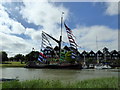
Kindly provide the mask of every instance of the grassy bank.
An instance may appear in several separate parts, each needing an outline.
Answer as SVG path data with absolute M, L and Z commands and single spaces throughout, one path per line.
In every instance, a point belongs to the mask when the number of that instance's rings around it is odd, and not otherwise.
M 26 64 L 25 63 L 21 64 L 21 62 L 4 62 L 9 64 L 0 64 L 0 67 L 24 67 Z
M 5 82 L 2 84 L 2 88 L 118 88 L 118 78 L 112 77 L 108 77 L 110 78 L 103 78 L 93 79 L 81 81 L 77 81 L 73 83 L 69 82 L 64 82 L 64 83 L 58 80 L 40 80 L 42 79 L 36 80 L 29 80 L 20 82 L 18 81 Z

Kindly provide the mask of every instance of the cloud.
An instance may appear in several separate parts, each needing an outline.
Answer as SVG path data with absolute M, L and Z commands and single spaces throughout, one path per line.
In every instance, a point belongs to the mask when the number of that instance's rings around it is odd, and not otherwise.
M 23 34 L 22 33 L 24 34 L 26 31 L 26 30 L 23 25 L 19 22 L 16 21 L 9 17 L 9 15 L 6 11 L 5 9 L 6 9 L 1 3 L 0 5 L 0 42 L 1 40 L 0 45 L 0 50 L 3 50 L 7 52 L 9 57 L 19 53 L 25 54 L 30 52 L 32 47 L 36 46 L 37 47 L 31 40 L 27 40 L 20 37 L 14 35 L 14 34 L 19 35 Z
M 107 7 L 105 13 L 107 15 L 113 16 L 114 15 L 118 15 L 120 12 L 119 10 L 118 12 L 118 2 L 107 2 L 106 5 Z
M 1 38 L 0 47 L 1 45 L 0 50 L 3 50 L 7 52 L 9 56 L 9 57 L 19 53 L 25 54 L 30 52 L 33 47 L 37 50 L 39 51 L 40 50 L 41 40 L 41 34 L 42 30 L 43 30 L 50 34 L 55 35 L 55 38 L 59 37 L 60 26 L 58 24 L 60 23 L 61 11 L 65 11 L 66 13 L 65 17 L 68 17 L 66 16 L 68 12 L 67 9 L 63 8 L 62 6 L 58 6 L 58 7 L 53 4 L 45 2 L 47 3 L 42 3 L 36 4 L 38 3 L 24 3 L 25 5 L 25 7 L 23 7 L 19 10 L 22 10 L 20 11 L 24 18 L 25 19 L 26 19 L 28 23 L 34 23 L 35 25 L 39 25 L 43 27 L 44 28 L 36 30 L 33 28 L 26 28 L 19 22 L 10 17 L 10 16 L 8 15 L 13 12 L 11 9 L 7 9 L 7 7 L 6 7 L 1 4 L 0 5 L 0 40 Z M 22 34 L 30 37 L 29 39 L 25 39 L 22 35 Z M 11 5 L 13 9 L 12 2 L 11 4 Z M 18 7 L 13 7 L 16 8 Z M 9 11 L 9 14 L 8 13 Z
M 10 18 L 8 13 L 6 12 L 6 8 L 1 5 L 3 4 L 0 4 L 0 28 L 2 31 L 2 32 L 6 33 L 17 34 L 21 34 L 25 32 L 25 28 L 24 27 L 21 23 L 14 20 Z
M 76 36 L 76 40 L 79 46 L 80 46 L 85 49 L 89 51 L 92 50 L 97 51 L 97 46 L 98 44 L 98 49 L 101 50 L 106 46 L 107 47 L 111 50 L 115 49 L 118 50 L 118 30 L 116 29 L 112 29 L 106 26 L 103 25 L 99 26 L 101 25 L 96 25 L 94 26 L 87 27 L 85 26 L 77 27 L 77 28 L 73 30 L 74 35 Z M 97 44 L 96 42 L 97 40 Z
M 19 22 L 10 17 L 6 10 L 8 8 L 6 8 L 0 4 L 0 41 L 3 41 L 1 42 L 0 43 L 0 50 L 5 50 L 8 54 L 10 56 L 14 56 L 14 55 L 19 53 L 26 54 L 30 52 L 33 47 L 38 51 L 40 50 L 41 40 L 41 35 L 42 31 L 44 31 L 56 38 L 58 40 L 59 40 L 60 32 L 61 31 L 60 26 L 60 22 L 61 12 L 63 11 L 65 12 L 64 19 L 64 20 L 68 19 L 69 9 L 68 9 L 61 5 L 58 5 L 58 7 L 55 3 L 51 3 L 45 2 L 47 3 L 41 2 L 43 3 L 31 2 L 24 2 L 24 7 L 22 6 L 20 10 L 20 13 L 26 22 L 36 24 L 34 25 L 38 25 L 43 28 L 37 29 L 31 28 L 26 28 Z M 76 41 L 78 44 L 80 46 L 86 50 L 96 50 L 96 37 L 97 35 L 98 45 L 98 46 L 100 50 L 105 46 L 109 48 L 110 50 L 115 49 L 117 49 L 118 42 L 117 30 L 115 30 L 103 25 L 96 25 L 94 26 L 88 26 L 90 27 L 84 26 L 79 26 L 73 29 L 73 33 L 76 37 Z M 63 40 L 64 42 L 68 42 L 67 34 L 65 30 L 65 28 L 63 28 Z M 53 47 L 58 44 L 51 40 L 50 40 Z M 22 35 L 30 37 L 28 38 L 30 39 L 25 39 Z M 21 37 L 19 36 L 20 34 L 21 36 Z M 82 50 L 84 49 L 79 49 Z
M 9 57 L 12 56 L 13 56 L 20 53 L 22 54 L 26 54 L 31 51 L 31 48 L 35 45 L 30 42 L 30 41 L 22 39 L 22 38 L 12 35 L 3 33 L 0 32 L 0 35 L 1 39 L 0 37 L 1 44 L 0 42 L 1 50 L 2 50 L 7 52 Z
M 23 17 L 23 18 L 27 20 L 27 22 L 32 23 L 36 24 L 34 25 L 39 25 L 43 27 L 44 31 L 46 31 L 48 33 L 53 34 L 54 31 L 54 34 L 58 32 L 58 30 L 60 30 L 57 24 L 61 23 L 60 22 L 61 14 L 64 10 L 65 13 L 64 18 L 65 19 L 69 16 L 67 16 L 69 12 L 68 9 L 64 8 L 61 4 L 61 6 L 57 6 L 53 3 L 43 2 L 40 3 L 36 2 L 24 2 L 24 6 L 22 7 L 21 11 L 20 11 Z
M 49 34 L 58 39 L 56 40 L 59 40 L 60 33 L 61 29 L 60 30 L 61 15 L 63 11 L 65 12 L 64 16 L 64 20 L 68 19 L 69 10 L 64 7 L 61 5 L 56 5 L 55 3 L 41 2 L 42 3 L 34 2 L 24 2 L 24 3 L 23 7 L 22 7 L 20 12 L 22 16 L 28 23 L 32 23 L 36 25 L 38 25 L 42 27 L 42 29 L 37 30 L 37 31 L 31 28 L 26 29 L 26 30 L 25 34 L 29 35 L 32 39 L 32 40 L 37 41 L 39 40 L 40 42 L 41 37 L 41 35 L 40 37 L 42 31 L 44 31 Z M 54 46 L 58 44 L 56 43 L 52 40 L 50 38 L 52 45 L 53 43 L 53 47 Z M 64 39 L 64 34 L 63 37 Z

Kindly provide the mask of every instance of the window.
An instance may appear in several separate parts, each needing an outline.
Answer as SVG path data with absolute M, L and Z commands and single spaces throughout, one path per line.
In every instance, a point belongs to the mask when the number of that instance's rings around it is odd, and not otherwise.
M 45 51 L 45 54 L 47 54 L 47 51 Z

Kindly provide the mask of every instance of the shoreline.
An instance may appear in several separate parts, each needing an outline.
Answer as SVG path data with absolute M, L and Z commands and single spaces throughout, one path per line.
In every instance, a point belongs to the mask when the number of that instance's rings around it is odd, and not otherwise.
M 25 63 L 21 64 L 21 62 L 5 62 L 3 63 L 4 64 L 0 63 L 0 67 L 25 67 L 26 64 Z

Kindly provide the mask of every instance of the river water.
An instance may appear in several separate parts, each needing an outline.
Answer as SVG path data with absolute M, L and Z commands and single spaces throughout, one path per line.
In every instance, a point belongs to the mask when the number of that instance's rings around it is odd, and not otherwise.
M 0 77 L 5 78 L 14 78 L 19 77 L 17 78 L 21 81 L 25 80 L 40 79 L 58 80 L 65 81 L 74 81 L 78 80 L 76 81 L 82 80 L 94 78 L 107 77 L 118 77 L 118 70 L 116 69 L 106 69 L 102 70 L 90 69 L 74 70 L 70 70 L 56 69 L 35 69 L 19 68 L 10 68 L 6 67 L 8 68 L 0 68 L 0 71 L 2 71 L 2 75 L 1 73 Z

